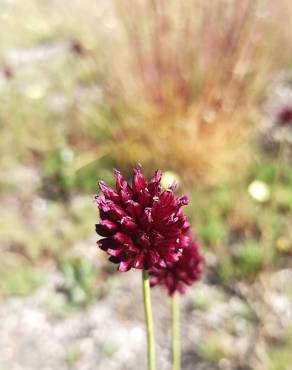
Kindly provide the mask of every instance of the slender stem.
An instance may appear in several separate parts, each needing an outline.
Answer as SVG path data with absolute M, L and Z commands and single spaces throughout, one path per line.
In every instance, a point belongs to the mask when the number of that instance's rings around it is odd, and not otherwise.
M 180 361 L 181 363 L 180 356 L 180 327 L 179 320 L 180 322 L 179 307 L 179 297 L 177 293 L 176 293 L 172 296 L 171 301 L 171 306 L 172 328 L 172 369 L 175 370 L 180 370 L 181 366 Z
M 155 352 L 154 335 L 153 324 L 151 304 L 150 290 L 149 279 L 149 275 L 147 271 L 143 270 L 142 273 L 143 298 L 144 304 L 144 310 L 146 327 L 147 337 L 147 354 L 148 366 L 148 370 L 155 370 Z
M 280 145 L 276 165 L 275 173 L 271 187 L 271 198 L 270 207 L 271 211 L 277 214 L 278 202 L 277 196 L 277 192 L 279 188 L 281 176 L 283 175 L 285 168 L 285 159 L 287 154 L 288 146 L 288 142 L 285 140 L 280 142 Z M 262 236 L 263 242 L 269 247 L 266 250 L 264 257 L 264 262 L 267 268 L 272 268 L 273 261 L 275 260 L 275 255 L 276 251 L 274 247 L 275 241 L 273 235 L 269 229 L 262 227 L 263 233 L 263 238 Z
M 286 152 L 288 148 L 288 144 L 286 140 L 285 141 L 281 141 L 280 144 L 277 161 L 275 173 L 272 185 L 271 193 L 272 209 L 276 210 L 276 194 L 277 186 L 279 185 L 279 181 L 283 172 L 284 168 Z

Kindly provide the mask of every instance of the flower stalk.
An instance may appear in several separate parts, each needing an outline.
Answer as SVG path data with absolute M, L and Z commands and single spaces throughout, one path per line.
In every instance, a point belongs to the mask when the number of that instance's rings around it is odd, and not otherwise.
M 147 345 L 147 354 L 148 370 L 155 370 L 156 366 L 155 365 L 155 349 L 154 336 L 153 323 L 151 303 L 150 288 L 149 279 L 149 275 L 147 271 L 143 270 L 142 273 L 142 284 L 143 294 L 144 310 L 146 327 Z
M 164 190 L 161 184 L 161 170 L 156 170 L 149 182 L 145 179 L 141 171 L 141 165 L 134 167 L 131 185 L 126 181 L 118 170 L 113 170 L 116 181 L 115 189 L 108 187 L 104 181 L 98 181 L 100 192 L 94 197 L 99 210 L 100 221 L 95 225 L 97 234 L 102 237 L 97 242 L 98 247 L 108 254 L 110 262 L 118 265 L 118 271 L 125 272 L 132 268 L 142 270 L 142 284 L 146 329 L 148 370 L 156 370 L 154 333 L 153 324 L 150 291 L 150 286 L 160 285 L 165 288 L 169 296 L 173 296 L 172 302 L 173 370 L 180 370 L 179 312 L 177 292 L 183 294 L 189 286 L 199 279 L 202 269 L 201 265 L 202 259 L 199 249 L 199 244 L 197 240 L 193 240 L 190 231 L 190 224 L 182 211 L 182 207 L 188 204 L 188 196 L 175 196 L 176 184 L 174 183 Z
M 179 310 L 179 295 L 177 294 L 173 294 L 171 298 L 171 308 L 172 330 L 171 334 L 172 338 L 172 370 L 180 370 L 181 366 L 180 345 L 180 322 L 179 324 L 180 319 Z
M 272 197 L 272 207 L 275 211 L 276 209 L 276 196 L 277 188 L 279 184 L 279 181 L 284 171 L 284 169 L 285 159 L 287 154 L 288 144 L 287 140 L 284 140 L 280 142 L 280 145 L 276 165 L 276 169 L 272 185 L 271 193 Z

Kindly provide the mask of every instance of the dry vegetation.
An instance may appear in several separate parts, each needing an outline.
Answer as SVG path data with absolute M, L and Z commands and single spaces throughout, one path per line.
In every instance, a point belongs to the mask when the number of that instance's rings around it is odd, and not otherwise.
M 273 56 L 284 36 L 275 31 L 276 27 L 281 24 L 281 4 L 265 3 L 247 0 L 206 2 L 193 0 L 181 3 L 176 1 L 141 1 L 134 4 L 128 1 L 124 2 L 115 1 L 116 19 L 111 30 L 106 36 L 110 46 L 106 51 L 106 96 L 109 103 L 112 123 L 118 125 L 117 145 L 113 153 L 116 161 L 125 167 L 138 160 L 150 167 L 159 165 L 174 170 L 191 182 L 194 178 L 197 183 L 213 183 L 243 166 L 248 159 L 248 150 L 245 140 L 251 137 L 257 125 L 257 109 L 264 96 L 273 71 L 278 70 L 288 61 L 283 52 L 277 62 Z M 118 59 L 114 56 L 119 49 Z

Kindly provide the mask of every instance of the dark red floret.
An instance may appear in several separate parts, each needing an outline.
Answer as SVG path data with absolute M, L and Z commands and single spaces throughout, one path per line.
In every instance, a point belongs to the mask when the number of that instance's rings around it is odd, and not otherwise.
M 152 287 L 159 285 L 163 286 L 167 291 L 168 295 L 172 296 L 176 292 L 183 294 L 186 292 L 186 288 L 192 284 L 199 279 L 202 271 L 202 261 L 203 259 L 199 251 L 199 245 L 197 241 L 191 242 L 189 246 L 183 249 L 182 257 L 176 262 L 172 263 L 168 263 L 166 269 L 159 269 L 155 267 L 150 269 L 150 283 Z
M 98 242 L 98 246 L 110 256 L 110 261 L 119 264 L 118 271 L 127 271 L 132 268 L 149 270 L 151 267 L 164 268 L 169 264 L 179 260 L 185 247 L 189 244 L 189 224 L 182 212 L 181 207 L 187 204 L 189 199 L 185 196 L 174 197 L 175 185 L 165 190 L 161 189 L 161 171 L 157 170 L 150 181 L 146 181 L 141 171 L 141 167 L 137 166 L 133 171 L 132 186 L 124 180 L 119 171 L 115 170 L 114 174 L 116 181 L 116 189 L 110 189 L 103 181 L 99 181 L 99 188 L 102 194 L 95 197 L 99 210 L 101 220 L 96 226 L 96 233 L 103 237 Z
M 279 112 L 278 116 L 278 120 L 280 124 L 285 125 L 292 125 L 292 106 L 286 106 Z

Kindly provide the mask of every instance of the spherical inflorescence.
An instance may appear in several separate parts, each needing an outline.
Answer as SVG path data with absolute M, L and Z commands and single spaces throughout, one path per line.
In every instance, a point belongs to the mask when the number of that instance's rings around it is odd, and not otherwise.
M 199 245 L 197 241 L 189 243 L 191 244 L 188 247 L 184 248 L 181 258 L 176 262 L 172 263 L 168 263 L 166 269 L 150 268 L 150 283 L 152 287 L 159 285 L 163 286 L 167 291 L 168 295 L 172 296 L 176 291 L 182 294 L 185 293 L 187 286 L 189 286 L 199 279 L 202 271 L 202 261 L 203 259 L 199 251 Z
M 186 196 L 175 197 L 175 184 L 163 191 L 160 183 L 161 179 L 161 171 L 157 170 L 151 180 L 147 182 L 141 172 L 141 167 L 137 166 L 133 172 L 132 185 L 128 184 L 117 170 L 113 171 L 116 181 L 116 190 L 109 188 L 103 181 L 99 181 L 99 187 L 102 194 L 95 197 L 100 212 L 100 221 L 96 226 L 96 232 L 103 238 L 98 241 L 98 246 L 110 256 L 109 260 L 119 265 L 118 270 L 123 272 L 132 268 L 148 270 L 153 267 L 157 269 L 166 269 L 168 265 L 179 261 L 183 254 L 184 249 L 189 247 L 190 243 L 189 224 L 182 212 L 181 208 L 189 202 Z

